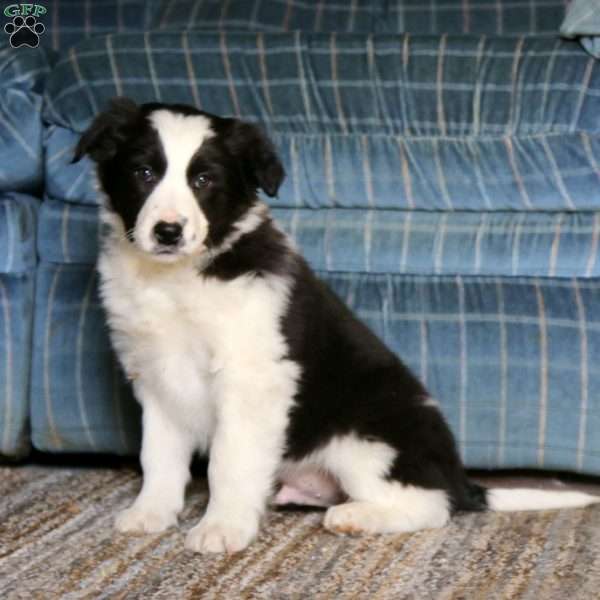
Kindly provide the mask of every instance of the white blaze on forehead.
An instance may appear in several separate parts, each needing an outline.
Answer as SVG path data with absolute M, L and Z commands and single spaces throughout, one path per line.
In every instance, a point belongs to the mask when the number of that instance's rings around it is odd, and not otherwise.
M 215 135 L 209 118 L 201 115 L 185 115 L 164 109 L 160 109 L 150 114 L 148 118 L 152 126 L 157 132 L 166 162 L 166 170 L 147 200 L 137 218 L 135 237 L 143 251 L 152 252 L 157 245 L 153 235 L 154 226 L 160 221 L 184 223 L 183 242 L 179 250 L 184 254 L 194 254 L 200 250 L 208 231 L 208 223 L 188 182 L 187 173 L 191 160 L 203 143 Z
M 185 115 L 163 109 L 150 113 L 149 120 L 158 133 L 167 162 L 167 172 L 174 171 L 186 173 L 191 159 L 203 142 L 215 135 L 214 131 L 210 128 L 211 122 L 207 117 L 200 115 Z

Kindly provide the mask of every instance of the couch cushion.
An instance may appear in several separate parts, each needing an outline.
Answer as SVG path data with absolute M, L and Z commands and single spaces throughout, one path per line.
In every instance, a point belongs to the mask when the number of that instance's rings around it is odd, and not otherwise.
M 343 274 L 332 272 L 323 275 L 343 299 L 417 372 L 438 399 L 458 440 L 462 456 L 469 467 L 540 467 L 600 474 L 600 438 L 595 434 L 600 426 L 600 400 L 592 391 L 600 387 L 600 372 L 593 359 L 600 351 L 600 284 L 598 280 L 472 277 L 433 277 L 373 274 Z M 111 354 L 104 315 L 96 292 L 97 279 L 91 266 L 42 263 L 38 274 L 32 393 L 32 432 L 35 448 L 50 451 L 106 451 L 132 454 L 139 446 L 139 412 Z
M 53 52 L 42 48 L 11 48 L 8 43 L 8 36 L 0 41 L 0 192 L 16 190 L 33 191 L 41 187 L 43 168 L 42 133 L 43 129 L 41 120 L 42 92 L 46 78 L 56 57 Z
M 275 209 L 271 210 L 275 219 L 294 240 L 302 253 L 315 269 L 343 272 L 445 274 L 475 275 L 479 274 L 563 277 L 600 277 L 598 250 L 600 234 L 600 213 L 535 213 L 495 212 L 489 213 L 327 209 Z M 41 207 L 38 241 L 39 254 L 46 262 L 92 264 L 97 258 L 100 227 L 97 208 L 47 199 Z
M 423 34 L 452 33 L 482 33 L 494 35 L 555 34 L 564 15 L 565 0 L 504 0 L 469 2 L 462 0 L 437 0 L 426 2 L 422 0 L 366 0 L 317 2 L 313 0 L 262 0 L 256 3 L 245 0 L 211 0 L 193 3 L 188 0 L 160 0 L 152 24 L 154 28 L 213 29 L 234 29 L 271 32 L 298 30 L 320 32 L 365 32 L 390 33 L 407 32 Z
M 88 161 L 68 166 L 73 145 L 92 118 L 115 95 L 127 95 L 139 101 L 159 100 L 194 104 L 210 112 L 238 116 L 263 123 L 274 137 L 289 175 L 274 206 L 335 207 L 440 210 L 580 210 L 597 209 L 600 178 L 600 127 L 597 116 L 600 99 L 600 68 L 576 43 L 540 38 L 522 39 L 390 36 L 192 33 L 181 32 L 107 37 L 82 43 L 58 63 L 48 84 L 45 116 L 49 124 L 47 161 L 49 194 L 64 200 L 95 203 Z
M 76 452 L 89 451 L 134 454 L 139 446 L 140 417 L 138 408 L 123 380 L 110 348 L 106 321 L 97 296 L 96 273 L 92 267 L 77 265 L 56 265 L 41 263 L 37 272 L 31 398 L 32 442 L 38 450 Z

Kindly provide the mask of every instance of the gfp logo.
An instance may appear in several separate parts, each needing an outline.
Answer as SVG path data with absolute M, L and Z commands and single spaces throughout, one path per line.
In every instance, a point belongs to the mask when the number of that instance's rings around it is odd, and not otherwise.
M 22 4 L 11 4 L 4 9 L 4 15 L 13 20 L 5 24 L 4 31 L 11 36 L 9 40 L 11 46 L 14 48 L 25 46 L 32 48 L 39 46 L 39 36 L 44 33 L 45 29 L 44 25 L 37 18 L 47 13 L 47 9 L 43 5 L 20 3 Z

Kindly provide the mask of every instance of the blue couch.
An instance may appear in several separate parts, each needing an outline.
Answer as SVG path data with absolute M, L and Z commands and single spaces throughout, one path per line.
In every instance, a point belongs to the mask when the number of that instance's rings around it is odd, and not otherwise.
M 600 65 L 574 41 L 562 41 L 556 36 L 565 12 L 562 0 L 541 2 L 481 3 L 467 13 L 459 0 L 421 7 L 418 1 L 321 3 L 304 0 L 216 3 L 153 0 L 124 18 L 122 3 L 105 2 L 104 21 L 95 28 L 91 12 L 70 14 L 73 23 L 60 29 L 62 15 L 52 15 L 46 43 L 67 38 L 76 45 L 61 50 L 43 87 L 43 196 L 38 208 L 32 344 L 23 336 L 24 359 L 23 400 L 20 406 L 20 446 L 8 441 L 2 451 L 7 455 L 25 451 L 29 421 L 31 445 L 41 451 L 136 453 L 139 443 L 139 411 L 111 352 L 94 269 L 100 223 L 90 163 L 70 164 L 74 143 L 96 113 L 116 94 L 142 101 L 188 102 L 207 110 L 263 123 L 276 143 L 289 175 L 277 199 L 270 201 L 273 212 L 315 268 L 376 332 L 408 362 L 440 401 L 469 468 L 529 467 L 600 474 L 600 372 L 595 363 L 600 354 Z M 2 348 L 18 339 L 2 331 Z M 105 34 L 113 15 L 119 33 Z

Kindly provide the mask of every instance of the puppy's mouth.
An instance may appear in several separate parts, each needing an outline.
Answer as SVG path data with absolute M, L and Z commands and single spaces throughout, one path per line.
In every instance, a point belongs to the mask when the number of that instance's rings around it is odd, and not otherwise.
M 153 253 L 157 255 L 176 255 L 180 254 L 180 249 L 179 247 L 157 246 L 153 252 Z
M 147 253 L 155 260 L 159 262 L 170 263 L 176 262 L 183 259 L 204 254 L 207 250 L 204 244 L 195 245 L 193 244 L 164 245 L 157 244 Z
M 182 246 L 169 246 L 155 245 L 149 253 L 154 260 L 167 263 L 175 262 L 183 258 L 189 254 L 184 251 Z

